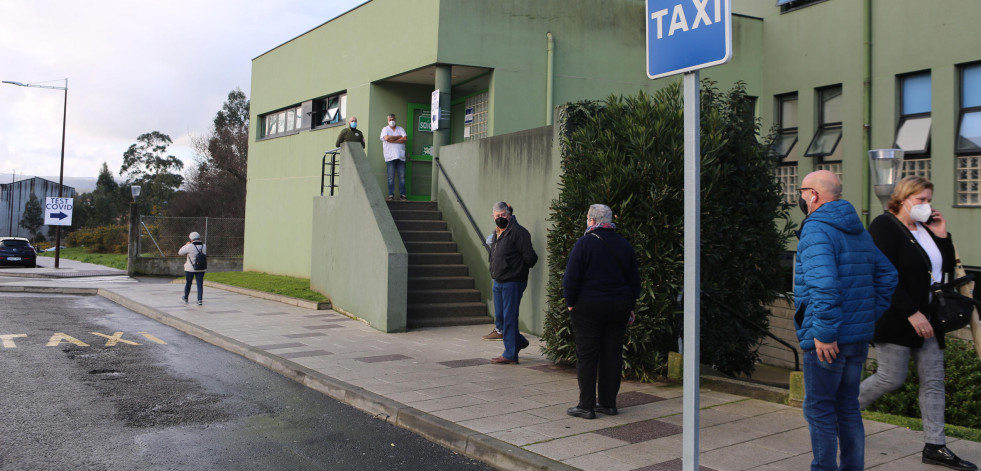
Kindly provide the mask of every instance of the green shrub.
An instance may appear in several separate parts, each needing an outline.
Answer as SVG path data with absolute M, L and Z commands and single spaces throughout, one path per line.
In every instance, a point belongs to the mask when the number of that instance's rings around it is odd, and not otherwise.
M 73 247 L 84 247 L 87 252 L 92 253 L 114 253 L 125 254 L 128 250 L 128 227 L 124 225 L 108 225 L 89 228 L 82 228 L 70 233 L 66 239 L 67 245 Z
M 624 345 L 625 375 L 646 381 L 664 373 L 667 353 L 676 349 L 681 331 L 681 316 L 675 310 L 675 299 L 683 288 L 684 211 L 683 198 L 684 114 L 680 87 L 676 84 L 651 95 L 644 93 L 629 97 L 611 96 L 601 103 L 576 103 L 567 107 L 562 154 L 562 172 L 559 197 L 551 203 L 550 220 L 554 227 L 547 236 L 549 257 L 548 304 L 543 332 L 546 356 L 556 362 L 575 362 L 575 347 L 561 285 L 566 259 L 574 243 L 583 234 L 586 211 L 591 203 L 609 204 L 615 215 L 618 231 L 636 248 L 642 282 L 636 323 L 628 330 Z M 701 220 L 702 262 L 701 361 L 729 374 L 753 371 L 762 334 L 710 300 L 719 300 L 753 322 L 766 328 L 769 313 L 762 307 L 776 298 L 781 279 L 780 258 L 790 233 L 787 211 L 774 175 L 775 160 L 769 156 L 767 143 L 759 143 L 758 124 L 752 118 L 753 103 L 741 84 L 722 95 L 709 83 L 703 83 L 701 104 L 702 195 Z
M 981 363 L 972 342 L 947 337 L 944 353 L 945 383 L 945 420 L 948 424 L 981 429 L 981 388 L 977 388 L 981 381 Z M 868 407 L 869 411 L 912 417 L 921 417 L 918 398 L 919 384 L 914 362 L 910 362 L 907 380 L 902 387 L 883 396 Z M 877 365 L 873 362 L 868 372 L 873 373 Z

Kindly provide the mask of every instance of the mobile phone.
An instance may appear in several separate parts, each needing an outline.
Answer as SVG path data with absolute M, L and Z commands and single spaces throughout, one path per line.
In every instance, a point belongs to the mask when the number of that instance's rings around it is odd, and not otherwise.
M 928 225 L 932 225 L 935 221 L 935 219 L 931 213 L 931 216 L 926 220 L 925 225 L 930 226 Z

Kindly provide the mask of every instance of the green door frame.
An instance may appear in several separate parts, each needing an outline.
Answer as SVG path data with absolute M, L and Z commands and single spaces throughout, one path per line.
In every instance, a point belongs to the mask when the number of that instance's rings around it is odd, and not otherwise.
M 406 151 L 406 188 L 408 200 L 415 201 L 432 201 L 431 195 L 413 195 L 412 183 L 413 162 L 432 162 L 432 155 L 413 154 L 413 142 L 418 123 L 415 117 L 415 111 L 420 110 L 428 111 L 431 104 L 412 103 L 407 104 L 407 122 L 406 130 L 407 134 Z

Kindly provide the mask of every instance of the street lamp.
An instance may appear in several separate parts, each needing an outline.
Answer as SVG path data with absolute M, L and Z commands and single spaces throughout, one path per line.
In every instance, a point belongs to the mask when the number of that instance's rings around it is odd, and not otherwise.
M 64 91 L 63 123 L 61 149 L 61 157 L 59 177 L 59 186 L 58 197 L 62 199 L 63 195 L 64 154 L 65 146 L 65 137 L 67 110 L 68 79 L 64 78 L 65 86 L 61 87 L 35 84 L 29 84 L 13 81 L 1 81 L 4 83 L 24 87 L 51 89 Z M 56 225 L 56 232 L 55 255 L 55 268 L 60 268 L 60 254 L 61 234 L 60 225 Z
M 888 210 L 888 205 L 896 183 L 900 180 L 904 153 L 902 149 L 874 149 L 868 151 L 869 155 L 869 161 L 872 177 L 872 181 L 875 194 L 879 198 L 884 210 Z
M 141 186 L 139 185 L 132 185 L 131 187 L 131 191 L 134 203 L 136 203 L 139 196 L 140 196 L 141 190 Z

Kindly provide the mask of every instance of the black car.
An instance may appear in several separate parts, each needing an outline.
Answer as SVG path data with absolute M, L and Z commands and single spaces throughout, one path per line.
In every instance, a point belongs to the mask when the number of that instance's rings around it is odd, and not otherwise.
M 11 237 L 0 238 L 0 265 L 19 265 L 28 268 L 36 268 L 37 255 L 35 250 L 28 239 Z

